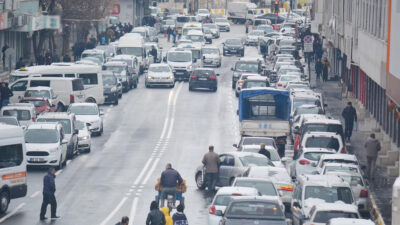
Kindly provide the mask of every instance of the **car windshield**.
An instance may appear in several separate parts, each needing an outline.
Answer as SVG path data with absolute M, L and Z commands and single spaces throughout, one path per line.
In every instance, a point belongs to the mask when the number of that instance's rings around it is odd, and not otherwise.
M 329 154 L 333 154 L 333 152 L 307 152 L 305 153 L 304 154 L 304 158 L 305 158 L 312 161 L 319 161 L 319 160 L 322 155 Z
M 242 162 L 243 166 L 247 167 L 252 166 L 273 166 L 267 157 L 263 157 L 247 156 L 242 156 L 244 157 L 239 157 L 240 161 Z
M 237 180 L 234 185 L 234 186 L 241 187 L 252 187 L 258 190 L 262 195 L 267 196 L 277 196 L 276 190 L 273 183 L 272 182 L 264 181 L 259 181 L 241 180 Z
M 350 212 L 334 211 L 318 211 L 315 216 L 313 221 L 312 222 L 318 223 L 322 223 L 326 224 L 333 218 L 359 218 L 357 214 L 357 213 Z
M 214 76 L 215 74 L 213 70 L 196 70 L 192 73 L 199 76 Z
M 296 72 L 300 73 L 301 71 L 298 69 L 280 69 L 279 72 L 280 75 L 284 75 L 290 72 Z
M 170 67 L 165 65 L 166 66 L 150 66 L 149 71 L 152 72 L 171 72 Z
M 253 219 L 251 218 L 260 219 L 275 219 L 273 220 L 279 219 L 284 220 L 285 218 L 280 206 L 278 204 L 270 202 L 241 201 L 239 202 L 233 202 L 227 210 L 225 216 L 228 218 L 240 218 Z
M 18 121 L 14 118 L 0 117 L 0 123 L 6 124 L 10 125 L 19 126 Z
M 125 68 L 125 66 L 103 66 L 104 70 L 109 71 L 110 71 L 120 74 Z
M 33 97 L 46 98 L 50 99 L 51 98 L 50 91 L 46 90 L 27 90 L 24 95 L 24 97 Z
M 265 32 L 266 33 L 268 33 L 273 32 L 273 28 L 271 27 L 264 26 L 261 26 L 256 28 L 257 30 L 261 30 Z
M 76 105 L 72 105 L 69 109 L 68 111 L 74 113 L 76 115 L 97 115 L 99 114 L 98 109 L 97 107 L 93 106 Z
M 208 10 L 204 9 L 199 9 L 198 12 L 200 14 L 207 14 L 210 12 Z
M 241 62 L 237 62 L 235 68 L 237 71 L 242 72 L 247 72 L 258 73 L 259 71 L 259 64 L 257 63 Z
M 132 33 L 135 33 L 140 34 L 144 39 L 146 35 L 146 31 L 140 30 L 133 30 Z
M 187 52 L 169 52 L 167 57 L 168 61 L 175 62 L 191 62 L 192 60 L 191 53 Z
M 92 57 L 99 59 L 102 63 L 103 61 L 103 54 L 95 53 L 83 53 L 81 57 L 83 60 L 83 58 Z
M 250 31 L 249 35 L 256 36 L 264 36 L 264 32 L 262 31 L 256 30 L 251 32 Z
M 62 126 L 65 134 L 71 134 L 71 121 L 68 119 L 58 119 L 44 118 L 40 118 L 36 121 L 41 122 L 59 122 Z
M 315 186 L 307 186 L 305 189 L 305 199 L 314 198 L 323 200 L 328 203 L 333 203 L 337 201 L 342 201 L 347 204 L 352 204 L 353 202 L 352 192 L 350 188 L 346 187 L 335 187 Z
M 205 27 L 211 29 L 217 29 L 217 25 L 215 24 L 203 24 L 203 29 Z
M 185 37 L 193 42 L 203 42 L 204 40 L 204 36 L 202 35 L 188 35 Z
M 189 22 L 190 18 L 185 16 L 181 16 L 176 18 L 177 22 L 181 23 L 185 23 Z
M 28 129 L 25 133 L 25 142 L 28 143 L 57 143 L 59 140 L 59 133 L 54 129 Z
M 313 131 L 320 132 L 329 132 L 341 134 L 343 133 L 343 130 L 342 125 L 338 124 L 330 124 L 322 123 L 320 124 L 307 124 L 305 127 L 304 131 L 309 132 L 315 132 Z
M 175 25 L 175 21 L 173 20 L 165 20 L 164 23 L 166 25 Z
M 305 105 L 315 105 L 319 104 L 320 106 L 319 100 L 314 98 L 307 99 L 301 98 L 303 99 L 297 99 L 295 98 L 293 102 L 293 108 L 295 109 L 300 106 Z
M 284 82 L 288 81 L 299 80 L 299 77 L 297 76 L 281 76 L 280 81 L 286 81 Z
M 243 86 L 243 88 L 253 88 L 264 87 L 268 87 L 267 82 L 265 81 L 246 81 Z
M 3 116 L 12 116 L 18 118 L 16 119 L 20 121 L 23 120 L 31 120 L 30 110 L 4 110 L 3 112 Z
M 239 39 L 227 39 L 225 43 L 231 45 L 242 45 L 242 41 Z
M 359 173 L 358 169 L 356 167 L 340 166 L 326 166 L 325 169 L 324 174 L 331 172 L 344 172 Z
M 228 23 L 228 20 L 224 18 L 216 18 L 215 22 L 216 21 L 217 22 L 224 23 Z
M 143 55 L 143 51 L 142 47 L 119 47 L 118 49 L 118 53 L 121 54 L 132 55 L 140 57 L 144 56 Z
M 311 114 L 319 114 L 321 110 L 320 109 L 319 107 L 299 107 L 301 108 L 296 108 L 294 115 Z
M 271 146 L 275 147 L 275 143 L 273 139 L 271 138 L 245 138 L 243 141 L 242 145 L 259 145 L 263 143 L 264 144 L 267 146 Z
M 115 76 L 107 76 L 103 75 L 103 86 L 113 86 L 117 84 L 117 81 Z
M 42 107 L 46 105 L 45 102 L 45 100 L 22 100 L 19 102 L 24 103 L 30 103 L 34 105 L 36 107 Z
M 327 148 L 334 149 L 337 151 L 338 151 L 340 146 L 339 141 L 337 138 L 333 137 L 322 137 L 312 136 L 308 138 L 307 139 L 305 145 L 306 148 Z
M 268 149 L 266 150 L 270 152 L 271 160 L 272 161 L 280 161 L 280 159 L 279 155 L 276 150 L 272 150 Z M 259 147 L 255 147 L 247 148 L 247 147 L 243 149 L 243 152 L 248 152 L 257 153 L 261 150 L 260 149 Z
M 230 202 L 232 199 L 232 195 L 218 195 L 215 197 L 214 204 L 214 205 L 221 206 L 227 206 Z
M 353 187 L 360 186 L 364 186 L 364 184 L 361 177 L 357 176 L 350 176 L 344 175 L 340 175 L 340 177 L 344 179 L 344 181 L 348 183 L 349 185 Z
M 203 48 L 202 51 L 203 54 L 214 54 L 218 55 L 219 54 L 219 50 L 218 49 L 210 48 Z

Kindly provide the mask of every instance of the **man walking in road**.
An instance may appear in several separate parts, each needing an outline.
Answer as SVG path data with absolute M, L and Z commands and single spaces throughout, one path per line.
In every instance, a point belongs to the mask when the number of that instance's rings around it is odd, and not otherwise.
M 158 205 L 156 201 L 152 201 L 150 207 L 150 211 L 148 214 L 146 221 L 146 225 L 165 225 L 166 223 L 166 221 L 163 213 L 159 210 Z
M 271 159 L 271 156 L 269 151 L 265 149 L 265 144 L 261 143 L 260 145 L 260 149 L 258 153 L 263 155 L 267 157 L 269 159 Z
M 345 120 L 345 140 L 346 138 L 349 142 L 352 135 L 352 133 L 354 122 L 357 122 L 357 114 L 355 108 L 353 107 L 351 102 L 348 102 L 346 107 L 343 109 L 342 116 Z
M 321 58 L 317 58 L 315 64 L 315 69 L 317 77 L 315 77 L 319 80 L 321 76 L 322 70 L 322 63 L 320 59 Z
M 49 203 L 51 206 L 51 219 L 55 219 L 59 218 L 56 214 L 57 202 L 54 194 L 56 190 L 55 181 L 55 176 L 56 170 L 52 167 L 48 170 L 48 174 L 44 177 L 43 182 L 43 200 L 41 208 L 40 216 L 40 220 L 44 220 L 46 219 L 45 214 L 46 214 L 47 206 Z
M 6 54 L 5 53 L 8 48 L 9 48 L 7 44 L 5 44 L 2 48 L 2 56 L 3 70 L 5 70 L 5 64 Z
M 164 207 L 164 201 L 165 199 L 168 195 L 169 194 L 173 196 L 173 202 L 175 203 L 177 188 L 176 188 L 178 184 L 182 184 L 183 180 L 178 172 L 172 168 L 172 166 L 169 162 L 166 166 L 166 170 L 162 171 L 161 178 L 160 182 L 162 186 L 161 197 L 161 208 Z
M 364 146 L 366 148 L 367 166 L 367 171 L 366 173 L 368 177 L 372 180 L 374 180 L 374 178 L 377 156 L 378 158 L 378 153 L 381 149 L 381 146 L 379 140 L 375 139 L 375 134 L 373 133 L 371 133 L 370 137 L 366 142 Z
M 210 192 L 215 190 L 215 186 L 218 178 L 219 172 L 220 161 L 219 156 L 218 154 L 214 152 L 214 146 L 210 145 L 209 148 L 209 152 L 204 155 L 202 162 L 205 167 L 205 180 L 208 185 L 208 191 L 210 191 Z
M 328 79 L 328 69 L 330 68 L 330 64 L 326 57 L 325 57 L 322 63 L 322 68 L 323 82 L 326 82 Z
M 125 217 L 122 217 L 121 222 L 119 222 L 115 225 L 128 225 L 129 223 L 129 218 L 127 216 L 123 216 Z
M 248 19 L 245 24 L 246 31 L 246 35 L 248 33 L 249 29 L 250 22 Z
M 157 49 L 155 49 L 155 46 L 152 46 L 150 54 L 153 56 L 153 62 L 156 63 L 157 61 Z
M 11 90 L 9 88 L 7 83 L 3 82 L 2 83 L 0 88 L 1 102 L 1 106 L 4 107 L 2 106 L 6 106 L 8 105 L 10 101 L 9 102 L 9 98 L 13 96 L 13 94 Z

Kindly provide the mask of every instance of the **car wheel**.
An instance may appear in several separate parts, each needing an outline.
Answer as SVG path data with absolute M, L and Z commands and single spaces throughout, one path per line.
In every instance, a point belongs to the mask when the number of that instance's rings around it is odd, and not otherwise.
M 90 103 L 96 103 L 96 100 L 95 99 L 90 97 L 91 98 L 86 99 L 85 102 Z
M 203 190 L 205 189 L 205 182 L 203 180 L 201 172 L 199 172 L 196 174 L 195 181 L 196 179 L 196 184 L 198 189 Z
M 88 153 L 92 152 L 91 151 L 91 147 L 90 147 L 85 151 Z
M 238 97 L 239 97 L 239 93 L 235 91 L 235 96 Z
M 241 57 L 244 57 L 244 50 L 241 54 Z
M 214 92 L 218 91 L 217 90 L 217 87 L 213 87 L 212 90 Z
M 149 83 L 148 85 L 146 81 L 145 86 L 146 88 L 150 88 L 150 87 Z
M 9 204 L 10 200 L 9 193 L 7 191 L 3 191 L 0 195 L 0 213 L 3 214 L 7 211 Z
M 101 128 L 99 134 L 100 137 L 103 133 L 103 124 L 101 124 Z
M 172 88 L 174 88 L 175 84 L 176 83 L 174 83 L 169 86 Z
M 114 100 L 114 105 L 118 105 L 119 101 L 117 97 L 115 101 Z
M 235 82 L 232 82 L 232 89 L 235 89 L 236 87 L 236 86 Z
M 193 87 L 189 85 L 189 91 L 193 91 Z

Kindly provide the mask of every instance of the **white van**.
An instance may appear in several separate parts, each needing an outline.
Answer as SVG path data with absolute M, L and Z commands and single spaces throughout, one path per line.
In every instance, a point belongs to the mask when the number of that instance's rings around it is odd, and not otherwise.
M 10 76 L 10 84 L 11 82 L 11 77 L 15 81 L 22 78 L 29 77 L 39 77 L 78 78 L 82 79 L 85 90 L 85 97 L 84 101 L 89 102 L 93 102 L 99 104 L 104 104 L 104 98 L 101 71 L 101 67 L 96 65 L 79 64 L 71 63 L 54 63 L 49 66 L 38 66 L 28 67 L 22 70 L 17 70 L 13 72 Z M 13 103 L 19 102 L 19 98 L 12 98 L 9 100 Z M 60 99 L 56 99 L 56 102 L 62 101 Z M 54 88 L 52 89 L 56 92 Z
M 127 55 L 132 55 L 136 56 L 140 66 L 140 74 L 142 74 L 147 67 L 148 69 L 148 65 L 146 51 L 144 44 L 145 43 L 143 38 L 140 34 L 134 33 L 129 33 L 122 36 L 119 40 L 117 50 L 117 54 L 120 55 L 122 54 Z
M 100 49 L 87 49 L 83 51 L 81 55 L 81 59 L 85 58 L 86 57 L 93 57 L 98 59 L 103 63 L 105 63 L 107 58 L 105 51 Z
M 185 23 L 183 26 L 182 31 L 182 35 L 183 37 L 187 35 L 190 30 L 195 30 L 202 31 L 202 24 L 200 23 Z
M 0 156 L 1 160 L 0 165 L 0 177 L 3 177 L 0 181 L 0 214 L 4 214 L 7 210 L 11 199 L 19 198 L 26 196 L 27 192 L 26 167 L 26 149 L 25 145 L 23 129 L 20 127 L 8 125 L 0 124 Z
M 11 89 L 14 95 L 10 98 L 10 102 L 18 102 L 19 99 L 23 97 L 25 92 L 27 88 L 34 87 L 42 86 L 51 87 L 59 100 L 57 107 L 57 111 L 65 111 L 70 103 L 77 102 L 85 102 L 86 97 L 83 82 L 81 79 L 75 78 L 44 77 L 43 77 L 30 77 L 26 78 L 20 79 L 10 85 L 10 89 Z

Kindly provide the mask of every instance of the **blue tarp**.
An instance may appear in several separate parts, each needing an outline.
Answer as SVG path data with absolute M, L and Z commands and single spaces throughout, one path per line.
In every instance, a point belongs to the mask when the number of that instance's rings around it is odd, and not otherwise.
M 239 101 L 239 120 L 241 121 L 250 117 L 251 117 L 251 111 L 249 99 L 256 96 L 268 94 L 274 95 L 275 104 L 276 110 L 275 108 L 275 112 L 276 117 L 281 118 L 279 119 L 290 121 L 290 108 L 291 110 L 290 101 L 290 93 L 285 90 L 280 90 L 272 88 L 256 88 L 254 89 L 245 89 L 240 92 Z

